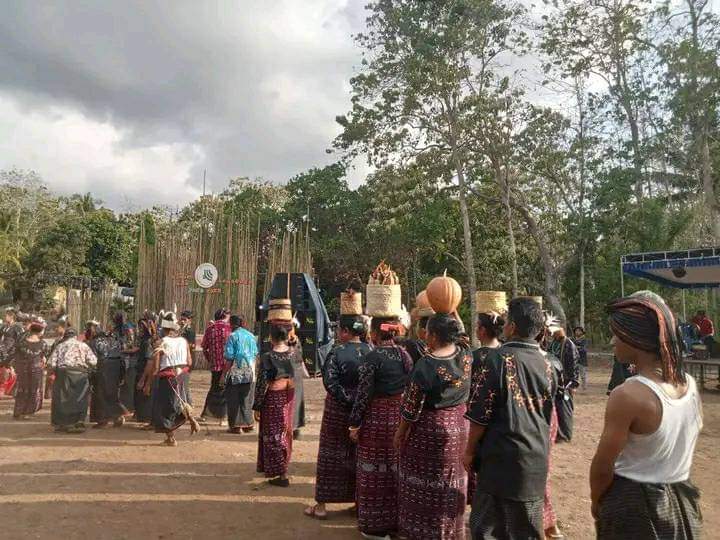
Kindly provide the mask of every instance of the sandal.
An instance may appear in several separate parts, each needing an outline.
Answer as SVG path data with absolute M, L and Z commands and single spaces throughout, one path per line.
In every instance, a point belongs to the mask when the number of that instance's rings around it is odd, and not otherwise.
M 560 540 L 565 538 L 559 528 L 557 526 L 551 527 L 545 530 L 545 538 L 549 540 Z
M 326 520 L 328 516 L 327 512 L 319 513 L 317 509 L 317 504 L 312 506 L 308 507 L 304 510 L 304 514 L 308 517 L 314 518 L 320 520 Z
M 290 483 L 288 478 L 283 479 L 278 477 L 279 478 L 275 478 L 268 480 L 268 484 L 278 487 L 289 487 Z
M 160 444 L 162 445 L 170 447 L 177 447 L 178 444 L 176 440 L 174 439 L 166 439 Z

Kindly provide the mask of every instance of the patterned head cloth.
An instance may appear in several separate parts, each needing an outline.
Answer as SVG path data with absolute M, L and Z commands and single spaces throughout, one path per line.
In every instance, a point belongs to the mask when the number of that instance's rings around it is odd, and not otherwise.
M 681 342 L 676 321 L 674 316 L 667 305 L 661 297 L 650 291 L 640 291 L 628 297 L 613 301 L 607 307 L 611 329 L 615 336 L 628 345 L 640 350 L 658 354 L 660 358 L 663 380 L 673 384 L 683 384 L 686 380 L 682 359 Z

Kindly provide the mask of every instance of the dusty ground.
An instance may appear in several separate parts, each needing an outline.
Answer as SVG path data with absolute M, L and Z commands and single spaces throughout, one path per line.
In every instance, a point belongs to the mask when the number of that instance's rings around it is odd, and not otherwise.
M 315 465 L 323 391 L 319 380 L 305 381 L 309 421 L 302 440 L 296 443 L 291 470 L 293 485 L 288 489 L 266 487 L 255 472 L 256 435 L 229 435 L 215 425 L 190 438 L 188 430 L 181 430 L 178 448 L 159 447 L 162 436 L 140 431 L 130 424 L 122 428 L 88 432 L 83 435 L 54 434 L 49 427 L 49 404 L 31 421 L 15 422 L 11 415 L 12 400 L 0 402 L 0 537 L 4 539 L 50 538 L 157 539 L 188 538 L 329 539 L 360 538 L 343 505 L 331 506 L 331 519 L 323 523 L 303 517 L 302 510 L 312 500 Z M 598 361 L 591 371 L 591 388 L 576 400 L 576 437 L 571 445 L 558 445 L 554 459 L 553 488 L 555 507 L 569 539 L 593 538 L 589 512 L 588 470 L 601 426 L 609 367 L 606 361 Z M 720 485 L 717 466 L 720 450 L 720 394 L 710 390 L 704 394 L 705 428 L 696 452 L 693 477 L 703 492 L 702 504 L 708 532 L 720 529 Z M 194 402 L 201 405 L 208 387 L 209 373 L 193 373 Z

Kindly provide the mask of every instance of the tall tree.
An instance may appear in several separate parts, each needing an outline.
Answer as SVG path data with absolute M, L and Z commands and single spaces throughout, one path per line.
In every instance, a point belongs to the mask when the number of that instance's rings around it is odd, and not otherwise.
M 718 51 L 720 47 L 720 17 L 712 12 L 710 0 L 685 0 L 680 3 L 664 2 L 658 11 L 658 16 L 667 30 L 668 37 L 660 47 L 661 56 L 667 67 L 664 82 L 669 90 L 669 107 L 671 118 L 671 129 L 675 130 L 681 145 L 672 150 L 673 162 L 697 178 L 708 219 L 709 231 L 715 243 L 720 242 L 720 200 L 716 189 L 720 175 L 713 171 L 713 153 L 720 152 L 720 129 L 718 114 L 720 102 L 720 68 Z
M 549 57 L 544 70 L 549 71 L 560 68 L 569 79 L 590 75 L 604 82 L 617 120 L 629 135 L 629 140 L 625 139 L 630 162 L 634 174 L 635 198 L 640 202 L 645 195 L 646 173 L 646 140 L 642 114 L 649 98 L 643 79 L 649 75 L 645 71 L 651 69 L 648 60 L 648 53 L 652 48 L 646 32 L 650 0 L 560 0 L 557 11 L 543 17 L 544 21 L 541 48 Z M 624 151 L 617 157 L 623 157 Z
M 338 120 L 345 130 L 334 142 L 338 148 L 366 152 L 370 163 L 380 167 L 390 164 L 432 164 L 433 169 L 441 165 L 443 180 L 458 185 L 457 197 L 462 221 L 464 261 L 473 326 L 476 322 L 475 305 L 476 269 L 468 203 L 469 144 L 474 126 L 472 109 L 474 102 L 493 92 L 500 82 L 494 70 L 502 57 L 524 41 L 518 22 L 522 10 L 489 0 L 451 0 L 432 2 L 416 0 L 379 0 L 368 4 L 367 31 L 356 37 L 363 51 L 362 72 L 352 79 L 352 111 Z

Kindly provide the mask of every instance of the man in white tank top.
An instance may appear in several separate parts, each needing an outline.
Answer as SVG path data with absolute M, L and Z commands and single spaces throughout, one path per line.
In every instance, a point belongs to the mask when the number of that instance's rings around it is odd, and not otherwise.
M 702 423 L 701 403 L 695 381 L 683 369 L 679 334 L 674 316 L 660 296 L 648 291 L 642 291 L 627 298 L 617 300 L 609 304 L 610 326 L 615 338 L 615 353 L 620 362 L 636 364 L 637 375 L 613 390 L 607 404 L 604 430 L 591 466 L 590 477 L 593 516 L 596 520 L 598 539 L 700 539 L 702 520 L 699 508 L 699 491 L 688 481 L 693 454 Z

